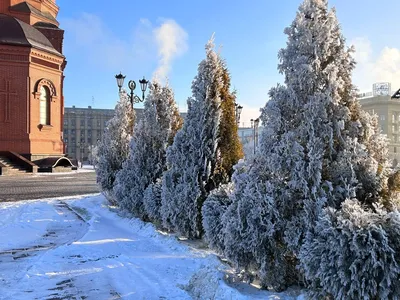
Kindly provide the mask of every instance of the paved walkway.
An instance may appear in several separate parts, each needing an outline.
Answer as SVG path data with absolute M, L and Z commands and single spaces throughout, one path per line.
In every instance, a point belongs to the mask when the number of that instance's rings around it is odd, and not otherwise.
M 0 202 L 9 201 L 28 200 L 48 198 L 79 195 L 86 194 L 99 193 L 100 191 L 96 183 L 96 177 L 95 172 L 83 172 L 73 171 L 73 172 L 53 174 L 39 173 L 34 175 L 30 174 L 23 176 L 0 176 Z

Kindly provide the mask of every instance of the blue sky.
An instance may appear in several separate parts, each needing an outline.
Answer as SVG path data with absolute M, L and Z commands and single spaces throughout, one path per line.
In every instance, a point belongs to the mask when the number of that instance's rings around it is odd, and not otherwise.
M 65 106 L 113 108 L 118 98 L 118 91 L 114 76 L 121 71 L 130 79 L 152 78 L 155 73 L 167 76 L 181 110 L 186 110 L 186 100 L 191 94 L 191 83 L 197 72 L 198 63 L 205 57 L 204 45 L 214 32 L 215 42 L 226 61 L 231 73 L 232 83 L 238 94 L 238 102 L 244 106 L 242 122 L 248 123 L 250 119 L 258 117 L 258 109 L 266 104 L 269 89 L 284 79 L 277 71 L 277 54 L 279 49 L 285 46 L 286 38 L 283 31 L 294 19 L 300 0 L 251 0 L 246 2 L 241 0 L 208 0 L 134 1 L 130 0 L 104 1 L 93 0 L 77 1 L 58 0 L 60 28 L 65 29 L 64 50 L 68 63 L 65 73 Z M 345 36 L 349 44 L 354 44 L 357 50 L 356 56 L 358 67 L 354 74 L 354 81 L 362 91 L 371 90 L 373 82 L 388 81 L 392 83 L 392 89 L 400 88 L 400 43 L 396 25 L 397 13 L 400 9 L 400 0 L 331 0 L 330 7 L 335 6 Z

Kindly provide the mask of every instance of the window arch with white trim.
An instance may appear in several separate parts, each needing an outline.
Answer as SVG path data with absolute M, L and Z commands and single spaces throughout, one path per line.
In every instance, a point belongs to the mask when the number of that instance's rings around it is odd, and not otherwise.
M 50 125 L 50 91 L 48 87 L 43 85 L 40 88 L 40 94 L 39 98 L 40 102 L 40 124 L 45 125 Z
M 43 128 L 43 125 L 48 125 L 57 120 L 51 120 L 51 112 L 53 108 L 53 103 L 56 103 L 58 100 L 58 98 L 54 84 L 48 79 L 42 78 L 36 82 L 33 93 L 34 95 L 34 99 L 38 100 L 39 114 L 39 120 L 40 128 Z

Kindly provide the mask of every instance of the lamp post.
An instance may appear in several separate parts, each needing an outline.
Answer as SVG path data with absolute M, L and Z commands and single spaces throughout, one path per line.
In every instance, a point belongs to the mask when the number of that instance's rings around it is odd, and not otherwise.
M 136 83 L 133 79 L 128 82 L 128 86 L 131 91 L 130 95 L 130 99 L 132 107 L 133 108 L 134 103 L 136 103 L 143 102 L 145 98 L 145 92 L 147 88 L 147 85 L 149 81 L 147 80 L 143 77 L 143 79 L 139 80 L 140 85 L 142 93 L 142 97 L 141 98 L 134 94 L 134 91 L 136 87 Z M 122 75 L 120 71 L 120 74 L 119 74 L 115 76 L 120 93 L 121 92 L 122 87 L 124 83 L 124 80 L 126 76 Z
M 239 105 L 236 102 L 235 105 L 235 117 L 237 125 L 239 126 L 240 121 L 240 117 L 243 107 Z
M 260 122 L 259 118 L 255 119 L 251 119 L 251 126 L 253 129 L 253 137 L 254 155 L 256 151 L 256 147 L 258 146 L 258 134 L 259 120 Z

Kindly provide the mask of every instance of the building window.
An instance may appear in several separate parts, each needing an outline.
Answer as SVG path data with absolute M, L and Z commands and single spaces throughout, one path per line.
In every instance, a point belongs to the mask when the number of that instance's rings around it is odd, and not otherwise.
M 394 112 L 392 115 L 392 122 L 396 122 L 396 116 Z
M 64 126 L 68 126 L 68 120 L 66 119 L 64 119 Z
M 380 118 L 381 121 L 384 121 L 385 119 L 385 115 L 381 115 Z
M 50 95 L 49 88 L 45 86 L 41 86 L 40 91 L 40 99 L 39 97 L 40 103 L 40 124 L 45 125 L 50 125 Z
M 394 147 L 394 153 L 397 153 L 397 147 Z
M 394 125 L 392 125 L 392 132 L 396 132 L 396 126 Z
M 395 135 L 394 134 L 392 138 L 393 142 L 397 142 L 397 136 Z

